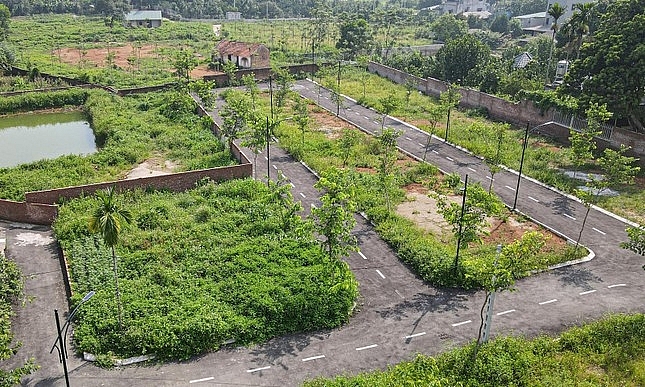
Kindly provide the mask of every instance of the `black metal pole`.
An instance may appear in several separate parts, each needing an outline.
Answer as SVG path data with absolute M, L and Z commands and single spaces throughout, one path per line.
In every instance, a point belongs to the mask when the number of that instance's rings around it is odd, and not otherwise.
M 60 347 L 61 356 L 60 357 L 63 367 L 66 384 L 67 387 L 70 387 L 70 385 L 68 373 L 66 356 L 67 356 L 65 344 L 61 336 L 61 329 L 58 311 L 57 309 L 54 309 L 56 322 L 58 339 Z
M 465 209 L 465 205 L 467 193 L 468 177 L 467 173 L 465 177 L 464 190 L 462 200 L 462 205 L 460 218 L 459 223 L 459 230 L 457 243 L 456 254 L 454 264 L 454 270 L 456 273 L 458 266 L 458 261 L 462 236 L 462 223 L 464 215 Z
M 448 139 L 450 120 L 451 108 L 449 105 L 447 113 L 447 118 L 445 134 L 444 140 L 446 143 Z
M 270 132 L 269 119 L 270 118 L 266 117 L 266 143 L 267 163 L 267 186 L 269 186 L 270 182 L 270 165 L 271 167 L 270 158 L 270 149 L 269 145 L 270 139 Z
M 271 118 L 273 121 L 274 117 L 273 96 L 272 81 L 272 76 L 269 76 L 269 83 L 270 101 L 270 108 Z
M 340 98 L 341 93 L 340 89 L 341 71 L 341 62 L 339 59 L 338 63 L 338 67 L 337 84 L 337 116 L 339 116 L 340 108 Z
M 517 200 L 520 187 L 520 183 L 522 174 L 523 164 L 526 150 L 528 142 L 528 136 L 529 132 L 530 122 L 527 122 L 524 140 L 521 157 L 520 167 L 519 170 L 517 183 L 515 192 L 515 196 L 513 205 L 512 210 L 513 212 L 516 208 Z

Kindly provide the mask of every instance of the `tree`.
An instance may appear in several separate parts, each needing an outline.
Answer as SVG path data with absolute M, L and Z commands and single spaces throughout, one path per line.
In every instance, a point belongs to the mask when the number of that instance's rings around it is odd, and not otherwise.
M 353 189 L 348 172 L 335 169 L 331 169 L 323 174 L 314 187 L 323 193 L 320 199 L 322 204 L 319 208 L 313 208 L 310 216 L 313 220 L 315 230 L 322 238 L 320 245 L 333 267 L 337 268 L 343 263 L 341 259 L 348 256 L 350 252 L 357 250 L 357 239 L 351 234 L 356 222 L 354 216 L 355 204 L 353 200 Z
M 234 62 L 230 61 L 228 61 L 224 63 L 222 67 L 222 71 L 227 75 L 228 82 L 228 86 L 231 87 L 236 86 L 238 82 L 236 75 L 237 69 L 237 67 Z
M 373 38 L 368 24 L 366 20 L 362 18 L 351 18 L 344 21 L 340 26 L 340 36 L 338 41 L 336 44 L 336 48 L 342 51 L 345 55 L 345 59 L 354 59 L 358 55 L 362 53 L 368 53 L 372 46 Z
M 198 62 L 193 53 L 183 49 L 177 52 L 174 58 L 173 65 L 179 78 L 185 78 L 188 82 L 190 79 L 190 73 L 193 69 L 197 67 Z
M 211 81 L 198 80 L 190 83 L 189 89 L 198 95 L 204 108 L 208 109 L 212 109 L 214 107 L 216 98 L 212 90 L 215 88 L 215 83 Z
M 381 106 L 381 112 L 383 113 L 382 118 L 382 131 L 384 130 L 386 117 L 395 111 L 400 105 L 400 100 L 396 95 L 394 91 L 390 91 L 387 95 L 379 99 L 379 102 Z
M 11 14 L 9 9 L 5 4 L 0 4 L 0 41 L 4 41 L 8 37 L 10 28 Z
M 597 146 L 594 138 L 601 133 L 600 128 L 601 124 L 605 122 L 611 117 L 611 113 L 608 112 L 605 105 L 599 106 L 595 104 L 587 110 L 587 119 L 588 123 L 587 127 L 579 131 L 570 129 L 570 135 L 569 139 L 571 144 L 569 151 L 571 155 L 571 160 L 575 167 L 574 174 L 574 179 L 579 171 L 584 165 L 593 160 L 594 156 L 593 153 Z
M 285 234 L 289 232 L 298 221 L 299 217 L 298 212 L 303 209 L 300 202 L 294 202 L 290 184 L 282 173 L 278 173 L 277 182 L 269 181 L 269 190 L 272 202 L 281 204 L 277 216 L 279 222 L 280 228 Z
M 461 97 L 454 84 L 449 84 L 446 91 L 440 93 L 440 103 L 442 107 L 442 111 L 446 111 L 447 115 L 446 128 L 444 141 L 448 141 L 448 138 L 450 126 L 450 118 L 451 110 L 459 104 Z
M 302 136 L 301 140 L 301 144 L 304 148 L 305 134 L 307 130 L 310 120 L 308 109 L 308 105 L 307 101 L 303 98 L 298 98 L 294 107 L 294 119 L 300 131 Z
M 426 144 L 424 148 L 423 161 L 426 161 L 427 152 L 433 135 L 435 135 L 435 131 L 438 123 L 441 119 L 445 113 L 443 104 L 435 105 L 433 103 L 427 111 L 427 115 L 429 123 L 429 133 Z
M 260 119 L 259 115 L 254 111 L 249 111 L 246 117 L 246 124 L 245 129 L 242 133 L 242 145 L 250 148 L 253 153 L 253 175 L 255 179 L 257 176 L 257 157 L 264 147 L 267 146 L 269 139 L 269 134 L 274 124 L 268 116 L 265 120 Z
M 357 58 L 357 64 L 361 71 L 359 77 L 360 75 L 360 79 L 362 86 L 362 96 L 361 101 L 365 101 L 366 97 L 366 88 L 368 80 L 369 71 L 368 70 L 369 57 L 365 55 L 359 55 Z
M 485 228 L 487 225 L 486 217 L 501 214 L 504 208 L 503 203 L 495 196 L 489 193 L 478 184 L 469 184 L 463 192 L 464 197 L 461 205 L 450 201 L 444 196 L 440 196 L 437 201 L 438 211 L 447 223 L 451 225 L 453 234 L 457 241 L 457 252 L 462 246 L 466 247 L 471 243 L 480 241 L 482 235 L 486 232 Z M 454 268 L 458 269 L 459 255 L 458 252 L 455 257 Z
M 502 158 L 501 152 L 506 132 L 508 128 L 508 124 L 500 124 L 496 124 L 494 129 L 495 133 L 496 145 L 494 154 L 486 157 L 484 159 L 489 169 L 490 177 L 488 192 L 491 193 L 495 174 L 501 170 Z
M 322 44 L 329 32 L 329 26 L 332 16 L 331 10 L 325 0 L 315 0 L 312 5 L 311 12 L 310 10 L 311 18 L 308 24 L 307 33 L 312 51 L 312 62 L 315 63 L 315 55 L 316 47 L 318 47 Z
M 275 67 L 271 69 L 275 77 L 276 83 L 278 87 L 275 93 L 276 99 L 275 105 L 278 109 L 282 109 L 284 106 L 287 98 L 295 81 L 294 76 L 290 73 L 288 68 L 279 67 Z
M 219 113 L 223 120 L 223 124 L 221 128 L 221 134 L 227 138 L 228 144 L 228 150 L 232 149 L 233 142 L 247 129 L 251 117 L 251 113 L 253 110 L 249 101 L 242 93 L 229 93 L 226 99 L 226 103 Z
M 645 228 L 639 227 L 630 227 L 626 229 L 629 239 L 629 241 L 621 243 L 622 248 L 631 250 L 633 252 L 642 256 L 645 256 Z M 645 270 L 645 265 L 643 265 L 643 269 Z
M 8 46 L 6 42 L 0 42 L 0 70 L 6 71 L 10 71 L 12 66 L 14 65 L 16 60 L 14 51 Z
M 593 3 L 578 3 L 573 5 L 574 12 L 568 23 L 571 27 L 571 29 L 576 39 L 576 45 L 577 58 L 579 58 L 581 45 L 582 45 L 584 36 L 589 33 L 590 24 L 592 19 L 596 4 L 592 2 Z
M 358 131 L 348 128 L 343 128 L 341 136 L 339 140 L 339 146 L 341 150 L 342 157 L 343 163 L 343 167 L 346 167 L 349 158 L 351 154 L 353 147 L 357 145 L 360 139 L 360 135 Z
M 591 175 L 585 191 L 578 191 L 577 194 L 581 199 L 586 208 L 585 214 L 576 243 L 576 251 L 581 239 L 592 204 L 597 203 L 598 199 L 607 189 L 614 188 L 620 185 L 633 184 L 635 176 L 641 168 L 633 165 L 635 158 L 623 155 L 629 148 L 621 146 L 620 150 L 616 151 L 608 148 L 604 150 L 603 156 L 597 161 L 603 172 L 603 176 L 599 179 Z
M 242 76 L 242 84 L 244 85 L 251 100 L 251 106 L 254 111 L 256 108 L 256 99 L 260 92 L 254 73 L 250 73 L 252 74 L 247 74 Z
M 118 316 L 119 328 L 121 331 L 123 327 L 122 320 L 122 309 L 121 296 L 118 281 L 118 263 L 115 248 L 122 230 L 125 225 L 130 224 L 132 220 L 132 216 L 129 210 L 121 208 L 116 201 L 114 194 L 114 186 L 104 190 L 100 190 L 96 191 L 95 195 L 98 201 L 98 205 L 90 218 L 88 226 L 90 233 L 99 234 L 103 240 L 104 244 L 111 249 L 114 278 L 115 292 L 118 309 Z
M 379 177 L 386 202 L 386 206 L 389 213 L 391 210 L 391 205 L 390 194 L 391 188 L 394 178 L 394 167 L 397 156 L 397 140 L 403 132 L 388 128 L 384 128 L 378 136 L 380 159 L 378 170 Z
M 608 5 L 607 12 L 601 16 L 601 22 L 592 39 L 582 45 L 580 49 L 580 58 L 572 63 L 569 73 L 564 82 L 562 92 L 578 97 L 581 108 L 587 108 L 593 103 L 606 104 L 616 119 L 628 119 L 635 129 L 642 131 L 643 125 L 636 113 L 645 94 L 645 78 L 642 70 L 645 66 L 645 40 L 642 35 L 645 22 L 645 1 L 638 1 L 619 0 Z
M 444 14 L 433 22 L 430 26 L 430 28 L 434 33 L 435 40 L 446 43 L 453 39 L 459 38 L 468 34 L 468 25 L 466 21 L 458 19 L 453 14 Z
M 482 68 L 490 61 L 490 48 L 475 37 L 468 34 L 450 40 L 438 51 L 436 56 L 437 64 L 437 69 L 440 74 L 442 79 L 448 82 L 455 82 L 459 84 L 467 84 L 467 80 L 475 78 L 472 73 L 477 67 Z
M 552 25 L 552 30 L 553 30 L 550 50 L 548 64 L 546 70 L 545 83 L 548 83 L 549 79 L 549 70 L 551 66 L 552 55 L 555 38 L 555 36 L 558 30 L 558 21 L 561 16 L 567 11 L 558 3 L 553 3 L 549 8 L 547 12 L 550 17 L 553 17 L 554 21 Z

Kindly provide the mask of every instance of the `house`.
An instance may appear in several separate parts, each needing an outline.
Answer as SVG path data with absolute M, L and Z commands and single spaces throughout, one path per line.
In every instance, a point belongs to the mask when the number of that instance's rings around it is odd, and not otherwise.
M 489 11 L 489 4 L 482 0 L 444 0 L 440 6 L 439 5 L 442 14 L 451 14 L 455 15 L 466 14 L 466 18 L 470 14 L 482 18 L 488 18 L 491 14 Z
M 523 52 L 515 57 L 513 63 L 512 67 L 515 69 L 523 68 L 527 66 L 529 62 L 531 62 L 533 58 L 532 57 L 528 52 Z
M 549 8 L 554 4 L 557 3 L 562 6 L 565 12 L 558 20 L 558 25 L 561 26 L 569 20 L 575 11 L 574 6 L 577 4 L 584 4 L 592 2 L 597 0 L 549 0 L 545 11 L 537 13 L 517 16 L 513 18 L 520 20 L 523 30 L 534 35 L 548 32 L 552 32 L 552 27 L 554 20 L 548 13 Z
M 161 11 L 143 10 L 134 10 L 125 15 L 124 21 L 125 27 L 144 27 L 151 28 L 160 27 L 162 23 L 162 16 Z
M 236 64 L 238 68 L 259 68 L 270 67 L 269 50 L 267 47 L 262 44 L 256 43 L 236 42 L 238 41 L 221 40 L 217 45 L 217 58 L 221 63 L 232 62 Z
M 241 13 L 242 12 L 237 12 L 229 11 L 227 12 L 226 13 L 226 20 L 242 20 Z

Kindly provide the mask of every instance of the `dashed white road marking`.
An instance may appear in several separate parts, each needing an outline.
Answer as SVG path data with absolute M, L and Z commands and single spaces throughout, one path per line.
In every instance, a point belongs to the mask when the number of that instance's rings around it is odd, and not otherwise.
M 373 123 L 378 124 L 379 124 L 381 123 L 375 120 L 373 120 Z M 365 117 L 366 119 L 369 117 Z
M 276 165 L 275 164 L 271 166 L 276 170 L 278 169 Z
M 461 322 L 452 324 L 453 327 L 456 327 L 462 325 L 468 324 L 472 322 L 472 320 L 468 320 Z
M 576 218 L 566 213 L 561 214 L 566 217 L 575 221 L 576 219 Z
M 190 384 L 202 382 L 212 380 L 215 378 L 213 377 L 209 377 L 205 378 L 193 380 L 190 380 L 189 383 Z
M 487 179 L 490 180 L 494 181 L 494 179 L 489 176 L 486 176 Z
M 317 209 L 318 207 L 313 203 L 310 204 L 311 208 Z
M 405 339 L 409 339 L 421 336 L 426 335 L 426 331 L 410 335 L 404 337 Z
M 606 233 L 594 227 L 592 227 L 593 230 L 601 234 L 602 235 L 606 235 Z
M 264 370 L 270 369 L 272 367 L 270 366 L 265 366 L 267 367 L 263 367 L 252 369 L 250 369 L 245 372 L 249 373 L 252 373 Z
M 292 183 L 290 183 L 291 187 L 294 188 L 295 188 L 295 185 Z
M 539 305 L 543 305 L 551 303 L 557 302 L 557 299 L 551 299 L 551 300 L 540 302 L 539 301 Z
M 364 350 L 378 347 L 378 345 L 377 344 L 374 344 L 370 345 L 363 347 L 356 348 L 356 351 L 360 351 Z
M 355 112 L 356 115 L 360 115 L 360 113 L 359 112 Z
M 470 167 L 467 167 L 467 169 L 473 172 L 478 172 L 476 170 Z
M 626 287 L 627 285 L 623 283 L 619 284 L 616 284 L 607 286 L 607 288 L 622 287 Z
M 265 160 L 268 160 L 268 157 L 266 156 L 264 156 Z
M 425 147 L 425 144 L 419 143 L 418 143 L 421 147 Z
M 510 189 L 508 190 L 516 191 L 516 189 L 507 185 L 505 185 L 505 188 Z
M 439 152 L 435 150 L 432 150 L 433 153 L 438 154 L 439 154 Z
M 358 251 L 358 253 L 363 259 L 367 260 L 367 257 L 360 251 Z
M 512 313 L 516 311 L 515 309 L 510 309 L 512 310 L 507 310 L 502 312 L 498 312 L 497 315 L 497 316 L 501 316 L 507 314 Z
M 376 271 L 379 275 L 380 276 L 384 279 L 386 278 L 381 272 L 380 270 L 376 269 Z
M 399 291 L 395 289 L 395 293 L 400 297 L 403 299 L 405 299 L 405 298 Z
M 407 140 L 412 141 L 414 141 L 409 137 L 405 137 Z
M 590 290 L 588 291 L 580 292 L 579 295 L 583 295 L 590 294 L 596 292 L 596 290 Z
M 304 198 L 306 198 L 305 194 L 301 192 L 299 193 L 301 197 L 302 196 Z
M 305 362 L 314 360 L 318 359 L 325 358 L 325 355 L 316 355 L 318 356 L 314 356 L 302 359 L 302 362 Z
M 445 158 L 450 161 L 454 161 L 455 160 L 450 157 L 446 156 Z
M 529 199 L 537 203 L 539 203 L 539 200 L 530 196 L 528 196 Z

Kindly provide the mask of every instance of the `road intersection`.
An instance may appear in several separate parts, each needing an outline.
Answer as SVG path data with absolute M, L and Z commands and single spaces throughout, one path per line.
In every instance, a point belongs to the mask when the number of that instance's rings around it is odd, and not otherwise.
M 183 362 L 105 370 L 87 364 L 78 359 L 71 359 L 71 385 L 94 386 L 178 386 L 185 385 L 218 386 L 295 386 L 310 378 L 379 369 L 414 357 L 416 353 L 435 354 L 475 339 L 479 321 L 479 311 L 484 298 L 483 293 L 434 288 L 424 283 L 407 268 L 364 218 L 357 216 L 356 232 L 362 252 L 350 255 L 348 262 L 360 284 L 361 297 L 350 323 L 335 330 L 289 335 L 249 348 L 230 347 Z M 518 281 L 516 291 L 498 294 L 492 328 L 492 335 L 554 333 L 573 325 L 599 318 L 610 312 L 645 312 L 645 277 L 639 257 L 618 247 L 619 242 L 626 239 L 624 221 L 592 209 L 582 242 L 596 253 L 596 258 L 583 264 L 558 269 Z M 566 236 L 576 237 L 585 208 L 579 201 L 524 178 L 520 186 L 518 210 Z M 278 146 L 271 145 L 269 161 L 262 152 L 258 158 L 258 171 L 266 171 L 268 166 L 274 179 L 279 169 L 293 185 L 292 194 L 306 209 L 318 204 L 318 192 L 313 188 L 316 178 L 305 165 L 296 161 Z M 448 172 L 454 171 L 486 184 L 487 167 L 479 158 L 434 138 L 427 156 L 429 162 Z M 340 117 L 374 135 L 381 129 L 381 115 L 346 98 Z M 422 157 L 428 134 L 397 120 L 387 117 L 386 125 L 402 131 L 398 147 L 410 155 Z M 328 92 L 309 81 L 298 81 L 293 90 L 335 113 L 336 107 Z M 517 175 L 508 170 L 495 175 L 495 190 L 507 204 L 514 199 Z M 64 385 L 63 378 L 50 372 L 46 375 L 38 374 L 26 385 Z M 20 256 L 21 246 L 12 244 L 8 235 L 7 242 L 13 256 Z M 54 355 L 48 359 L 36 359 L 40 362 L 58 362 Z

